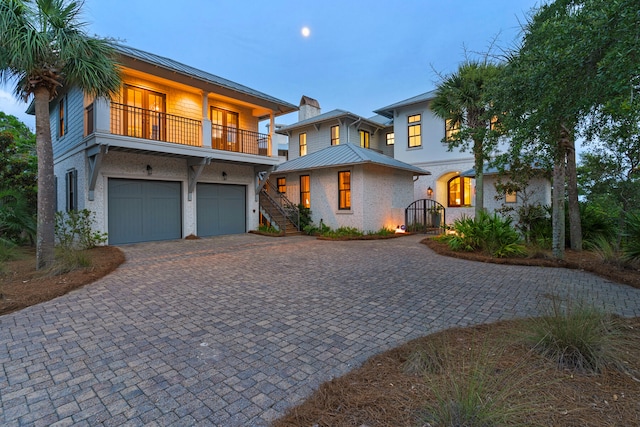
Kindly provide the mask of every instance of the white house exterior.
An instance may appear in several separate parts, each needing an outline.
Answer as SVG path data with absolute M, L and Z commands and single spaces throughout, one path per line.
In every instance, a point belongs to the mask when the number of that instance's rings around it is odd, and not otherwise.
M 435 96 L 435 91 L 430 91 L 376 110 L 375 113 L 392 120 L 395 139 L 393 156 L 397 159 L 429 171 L 430 175 L 422 176 L 414 184 L 414 199 L 432 199 L 443 205 L 446 210 L 446 220 L 449 224 L 463 215 L 474 216 L 475 186 L 474 174 L 463 173 L 474 167 L 473 153 L 457 150 L 449 151 L 447 143 L 442 142 L 445 137 L 445 122 L 436 116 L 430 108 L 430 102 Z M 521 194 L 510 194 L 508 198 L 496 191 L 497 174 L 495 170 L 491 173 L 485 174 L 483 200 L 485 209 L 491 212 L 505 206 L 516 207 L 525 202 Z M 551 192 L 550 182 L 542 178 L 536 178 L 529 183 L 526 203 L 546 205 L 550 204 Z M 505 149 L 505 145 L 499 145 L 493 155 Z
M 383 228 L 394 229 L 405 222 L 405 209 L 413 200 L 413 182 L 415 177 L 428 174 L 428 172 L 372 150 L 360 147 L 350 143 L 340 143 L 283 163 L 271 174 L 270 179 L 287 198 L 294 203 L 310 208 L 312 215 L 312 221 L 316 224 L 322 223 L 332 228 L 351 227 L 364 231 L 377 231 Z
M 275 117 L 297 110 L 295 106 L 266 94 L 172 60 L 121 45 L 118 49 L 123 78 L 120 96 L 114 99 L 92 99 L 75 87 L 64 91 L 50 104 L 58 210 L 88 209 L 95 213 L 95 229 L 108 233 L 109 244 L 118 244 L 182 238 L 191 234 L 202 236 L 245 232 L 258 226 L 258 174 L 280 163 L 277 146 L 272 145 L 272 134 L 258 133 L 258 122 L 266 119 L 273 125 Z

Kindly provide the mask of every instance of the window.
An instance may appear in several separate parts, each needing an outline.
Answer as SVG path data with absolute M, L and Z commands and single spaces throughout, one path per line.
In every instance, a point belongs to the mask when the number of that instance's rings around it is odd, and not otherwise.
M 59 112 L 58 133 L 58 137 L 63 137 L 67 132 L 67 122 L 66 118 L 67 114 L 66 102 L 67 98 L 63 97 L 59 103 Z
M 472 178 L 457 176 L 448 181 L 448 206 L 451 207 L 472 206 L 472 192 L 473 194 Z
M 338 173 L 339 205 L 339 210 L 348 210 L 351 208 L 350 191 L 351 191 L 350 184 L 350 171 L 342 171 Z
M 281 178 L 277 178 L 277 189 L 278 193 L 282 194 L 286 194 L 286 178 L 284 177 L 279 177 Z
M 307 208 L 310 208 L 310 179 L 309 175 L 301 175 L 300 178 L 300 204 Z
M 507 190 L 505 194 L 505 202 L 508 203 L 516 203 L 517 201 L 517 191 Z
M 498 130 L 499 122 L 498 116 L 496 115 L 495 115 L 491 117 L 489 126 L 491 131 Z
M 299 136 L 299 156 L 303 156 L 307 154 L 307 137 L 306 133 L 301 133 Z
M 460 131 L 460 123 L 461 122 L 448 119 L 445 122 L 445 137 L 446 141 L 451 141 L 454 139 L 455 135 L 459 133 Z
M 367 131 L 361 130 L 359 131 L 360 137 L 360 146 L 364 148 L 370 148 L 370 133 Z
M 78 210 L 77 184 L 77 169 L 70 169 L 65 175 L 65 181 L 66 207 L 66 211 L 71 211 Z
M 238 152 L 240 149 L 240 145 L 238 141 L 239 116 L 237 112 L 230 111 L 215 107 L 211 107 L 210 114 L 212 125 L 212 148 Z
M 165 95 L 160 93 L 132 86 L 125 85 L 124 96 L 125 111 L 124 116 L 124 125 L 125 135 L 140 138 L 156 140 L 165 140 Z
M 415 114 L 417 115 L 412 115 L 408 117 L 408 147 L 421 147 L 421 114 Z
M 340 141 L 339 134 L 339 126 L 332 126 L 331 129 L 331 145 L 339 145 Z
M 386 136 L 386 145 L 394 145 L 394 133 L 387 133 Z

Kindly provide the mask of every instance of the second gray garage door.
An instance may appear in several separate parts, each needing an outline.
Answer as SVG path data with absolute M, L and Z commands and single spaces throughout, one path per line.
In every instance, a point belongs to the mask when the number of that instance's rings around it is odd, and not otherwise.
M 238 234 L 246 232 L 246 186 L 198 183 L 196 188 L 197 196 L 197 234 L 202 237 L 229 234 Z

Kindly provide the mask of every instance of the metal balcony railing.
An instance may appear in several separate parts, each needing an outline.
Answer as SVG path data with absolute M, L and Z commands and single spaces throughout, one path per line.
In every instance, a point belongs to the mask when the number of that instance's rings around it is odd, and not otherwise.
M 268 134 L 263 134 L 253 131 L 245 130 L 230 126 L 224 126 L 216 124 L 212 124 L 212 148 L 221 150 L 237 152 L 248 154 L 267 156 L 269 155 L 268 150 L 270 138 Z
M 201 146 L 201 121 L 170 114 L 111 102 L 110 129 L 112 134 L 180 144 L 194 146 Z

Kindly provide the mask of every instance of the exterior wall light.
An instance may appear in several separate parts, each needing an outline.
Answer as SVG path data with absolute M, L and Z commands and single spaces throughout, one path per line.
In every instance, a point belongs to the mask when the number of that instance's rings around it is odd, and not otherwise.
M 148 164 L 146 167 L 146 170 L 148 175 L 152 175 L 152 169 L 151 165 Z
M 224 170 L 222 173 L 223 180 L 225 180 L 226 182 L 227 178 L 227 174 Z
M 433 194 L 433 189 L 430 187 L 428 187 L 427 192 L 428 197 L 431 198 L 432 198 Z

